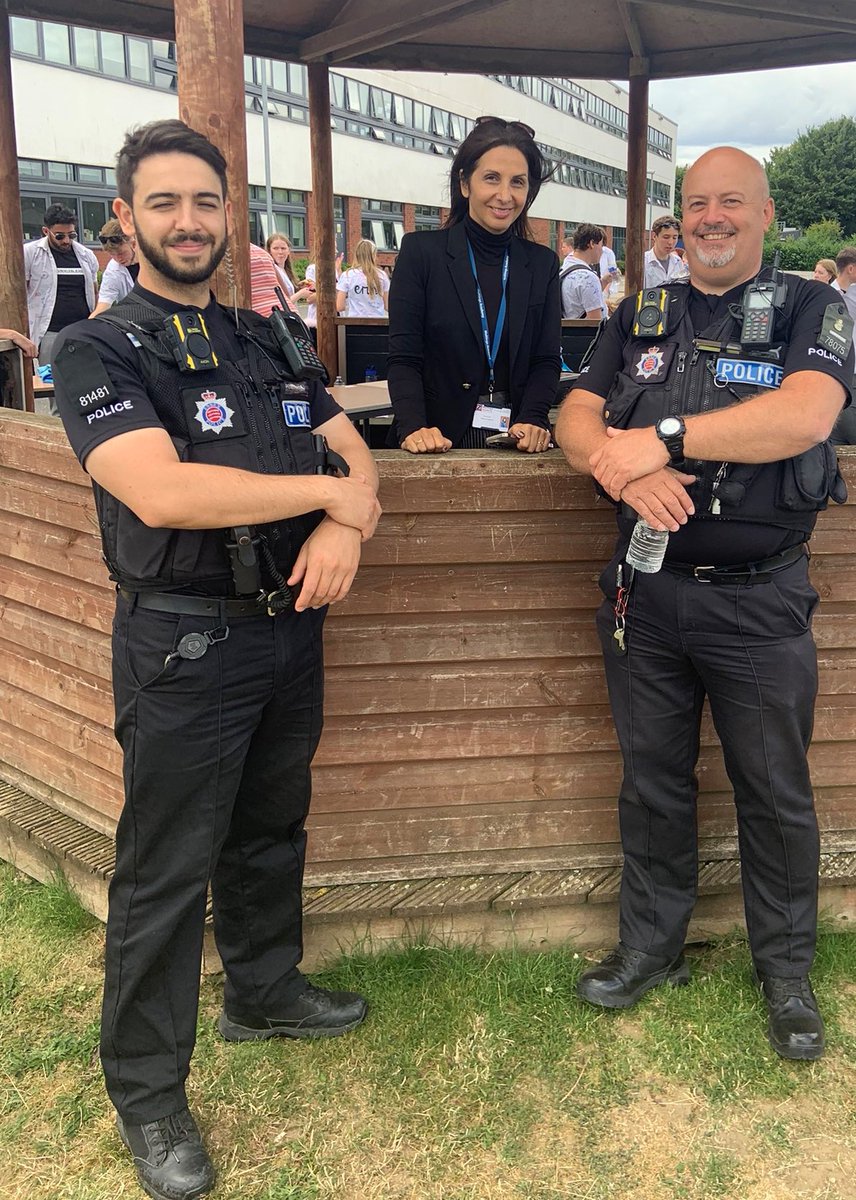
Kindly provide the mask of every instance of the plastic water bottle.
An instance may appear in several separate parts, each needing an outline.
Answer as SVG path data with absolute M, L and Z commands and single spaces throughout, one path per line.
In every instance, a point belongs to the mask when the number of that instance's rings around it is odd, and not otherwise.
M 366 383 L 377 381 L 377 368 L 373 365 L 368 365 L 365 370 L 365 374 L 364 378 Z
M 341 375 L 337 375 L 332 386 L 337 387 L 343 386 L 344 382 Z
M 658 573 L 662 567 L 669 539 L 669 530 L 656 531 L 643 519 L 639 518 L 634 527 L 626 557 L 626 561 L 628 565 L 643 573 Z

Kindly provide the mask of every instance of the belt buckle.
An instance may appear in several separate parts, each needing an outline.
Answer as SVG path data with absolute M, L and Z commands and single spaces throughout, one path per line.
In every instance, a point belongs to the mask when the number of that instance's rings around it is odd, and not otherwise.
M 693 576 L 697 581 L 705 583 L 713 583 L 711 578 L 699 573 L 702 572 L 712 572 L 717 568 L 713 565 L 702 565 L 700 566 L 695 566 L 693 570 Z

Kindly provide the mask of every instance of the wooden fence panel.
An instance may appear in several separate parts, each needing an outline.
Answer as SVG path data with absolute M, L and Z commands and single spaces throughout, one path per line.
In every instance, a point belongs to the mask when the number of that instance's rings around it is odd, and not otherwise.
M 621 772 L 593 623 L 600 575 L 615 539 L 612 510 L 594 496 L 590 481 L 572 474 L 557 453 L 537 457 L 460 452 L 430 459 L 379 453 L 385 517 L 369 545 L 352 595 L 329 615 L 326 632 L 327 720 L 315 768 L 307 883 L 321 883 L 608 865 L 619 862 L 615 798 Z M 114 599 L 101 559 L 91 489 L 55 421 L 6 411 L 0 413 L 0 774 L 96 829 L 110 832 L 121 807 L 121 760 L 112 735 L 109 634 Z M 820 663 L 820 690 L 811 758 L 823 837 L 838 848 L 856 845 L 856 504 L 822 513 L 813 545 L 812 575 L 823 601 L 815 623 Z M 734 852 L 733 800 L 710 719 L 704 715 L 699 766 L 701 851 L 714 859 Z M 856 487 L 856 453 L 844 453 L 845 472 Z

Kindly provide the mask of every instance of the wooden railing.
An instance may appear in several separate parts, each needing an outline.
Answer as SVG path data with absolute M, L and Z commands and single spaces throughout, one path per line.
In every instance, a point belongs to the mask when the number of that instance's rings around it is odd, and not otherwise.
M 592 617 L 600 596 L 596 581 L 615 539 L 612 510 L 594 497 L 590 481 L 573 475 L 557 452 L 539 456 L 461 452 L 418 459 L 398 452 L 378 454 L 385 514 L 349 598 L 330 612 L 325 636 L 327 669 L 326 727 L 315 766 L 308 883 L 419 878 L 614 864 L 620 860 L 615 810 L 620 768 Z M 112 733 L 109 632 L 113 600 L 100 552 L 90 487 L 54 419 L 0 411 L 0 777 L 104 834 L 111 832 L 121 805 L 120 758 Z M 814 625 L 822 664 L 812 760 L 825 851 L 856 848 L 856 505 L 822 513 L 813 542 L 812 575 L 823 599 Z M 714 734 L 706 716 L 699 767 L 701 852 L 708 861 L 734 854 L 733 801 Z M 856 488 L 856 452 L 843 452 L 845 473 Z

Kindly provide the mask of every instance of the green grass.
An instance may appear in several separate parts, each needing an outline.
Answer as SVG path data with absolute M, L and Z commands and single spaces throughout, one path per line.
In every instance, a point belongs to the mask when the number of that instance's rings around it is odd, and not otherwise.
M 382 956 L 354 954 L 314 980 L 325 986 L 355 988 L 371 998 L 369 1021 L 350 1037 L 317 1042 L 226 1045 L 213 1031 L 222 996 L 218 980 L 203 981 L 198 1039 L 191 1081 L 191 1101 L 220 1171 L 219 1200 L 737 1200 L 854 1200 L 850 1180 L 856 1176 L 856 1128 L 852 1100 L 856 1076 L 856 935 L 822 932 L 814 981 L 828 1024 L 829 1053 L 819 1064 L 785 1064 L 768 1049 L 762 1000 L 750 981 L 745 942 L 735 935 L 694 956 L 694 981 L 685 989 L 657 990 L 630 1013 L 600 1012 L 577 1001 L 573 986 L 587 960 L 570 949 L 541 955 L 412 945 Z M 95 1054 L 102 965 L 102 933 L 61 883 L 40 887 L 0 865 L 0 1168 L 4 1200 L 106 1200 L 140 1194 L 115 1133 Z

